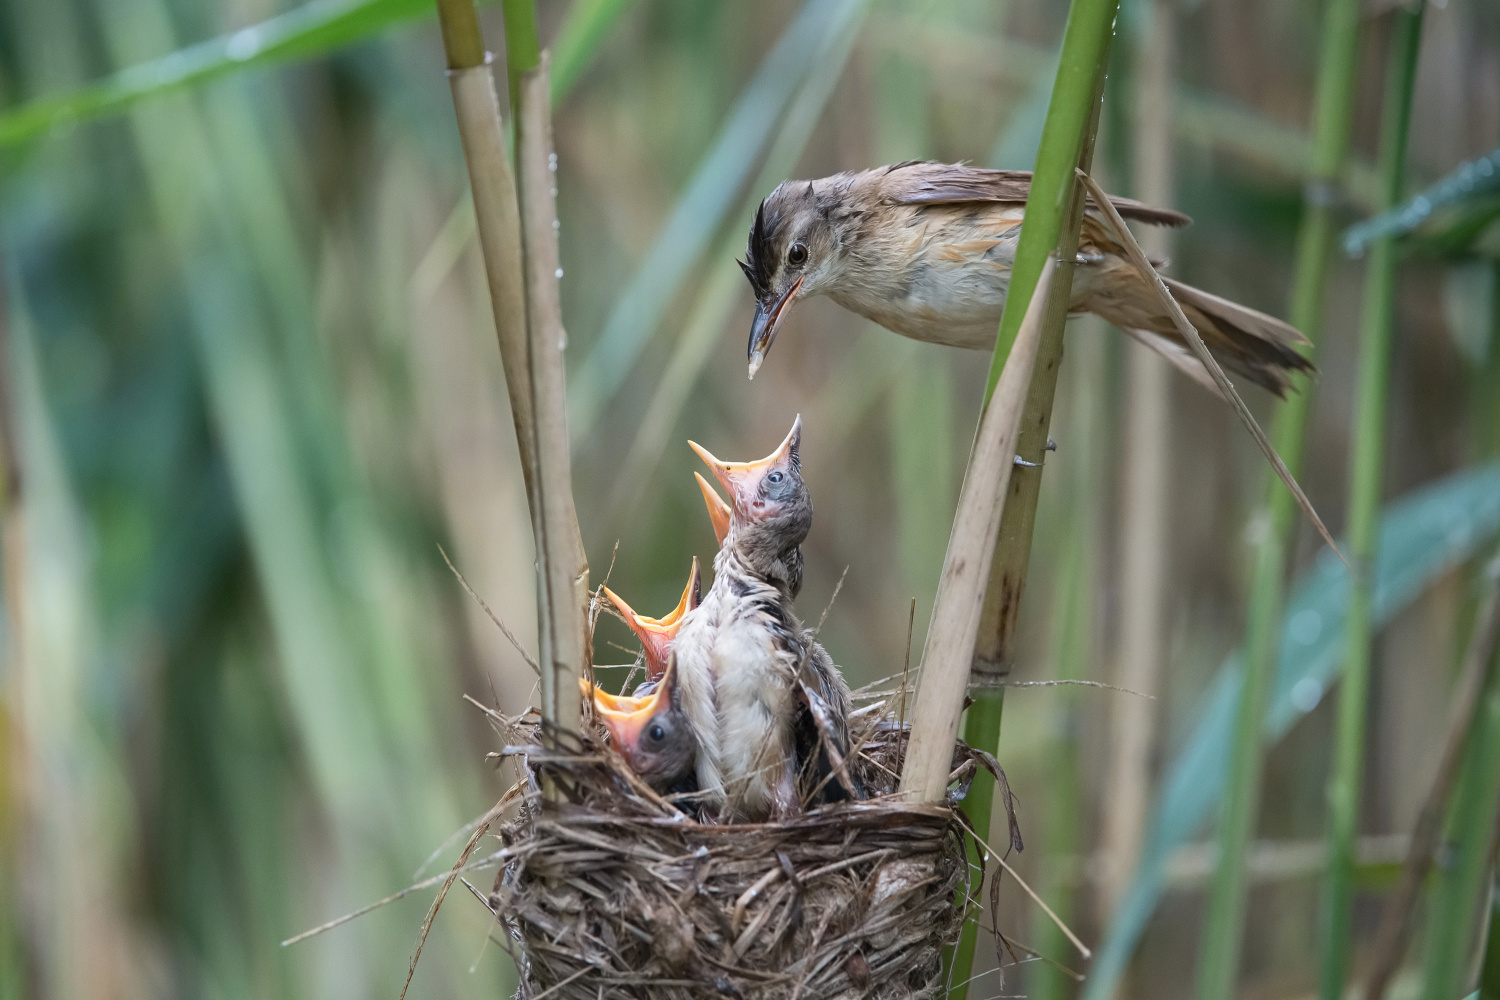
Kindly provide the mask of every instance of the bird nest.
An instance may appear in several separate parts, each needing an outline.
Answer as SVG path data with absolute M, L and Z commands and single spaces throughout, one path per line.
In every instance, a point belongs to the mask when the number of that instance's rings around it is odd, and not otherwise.
M 1008 787 L 993 757 L 962 745 L 955 749 L 954 782 L 947 805 L 912 804 L 892 795 L 906 744 L 906 728 L 867 712 L 854 765 L 871 798 L 814 809 L 782 823 L 720 824 L 699 821 L 690 803 L 663 798 L 640 782 L 617 755 L 590 736 L 553 739 L 505 751 L 526 758 L 522 814 L 501 830 L 507 860 L 488 899 L 519 962 L 521 999 L 622 997 L 681 1000 L 718 995 L 756 1000 L 937 997 L 945 992 L 942 951 L 956 942 L 977 874 L 966 858 L 969 833 L 954 807 L 981 766 L 995 774 L 1010 817 L 1011 846 L 1021 847 Z

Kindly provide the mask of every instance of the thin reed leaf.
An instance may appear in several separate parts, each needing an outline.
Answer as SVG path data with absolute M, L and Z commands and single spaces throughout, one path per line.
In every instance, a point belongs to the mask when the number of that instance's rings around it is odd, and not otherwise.
M 1500 206 L 1500 148 L 1486 155 L 1465 163 L 1446 176 L 1399 205 L 1387 209 L 1375 217 L 1350 228 L 1342 236 L 1343 250 L 1351 256 L 1361 255 L 1377 240 L 1384 237 L 1406 237 L 1424 227 L 1445 224 L 1449 227 L 1461 226 L 1467 218 L 1475 216 L 1491 218 Z
M 97 82 L 63 94 L 42 96 L 0 114 L 0 148 L 25 142 L 53 129 L 80 124 L 123 112 L 136 103 L 250 69 L 319 58 L 375 37 L 395 25 L 433 15 L 432 0 L 314 0 L 264 21 L 121 70 Z M 555 61 L 567 70 L 553 81 L 553 101 L 559 101 L 572 89 L 631 0 L 580 0 L 561 29 L 555 49 Z
M 1344 556 L 1304 492 L 1217 361 L 1208 350 L 1201 337 L 1178 305 L 1108 197 L 1093 179 L 1080 169 L 1079 176 L 1099 203 L 1115 234 L 1133 265 L 1153 282 L 1161 300 L 1194 353 L 1207 370 L 1223 396 L 1230 404 L 1275 473 L 1333 552 L 1343 561 Z

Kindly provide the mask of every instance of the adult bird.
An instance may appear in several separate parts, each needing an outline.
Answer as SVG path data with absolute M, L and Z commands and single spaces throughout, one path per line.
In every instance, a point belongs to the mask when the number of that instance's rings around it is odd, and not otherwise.
M 675 675 L 675 658 L 669 658 L 662 674 L 649 694 L 639 697 L 610 695 L 580 678 L 580 685 L 585 696 L 592 696 L 595 716 L 609 732 L 611 743 L 621 754 L 633 771 L 655 790 L 666 793 L 684 793 L 696 790 L 693 778 L 698 745 L 694 730 L 682 712 Z
M 748 349 L 751 378 L 762 364 L 790 307 L 801 299 L 820 294 L 894 332 L 923 341 L 988 350 L 993 346 L 1008 290 L 1031 179 L 1030 172 L 990 170 L 958 164 L 910 161 L 867 170 L 781 184 L 759 205 L 741 266 L 753 289 L 757 303 Z M 1069 311 L 1095 313 L 1159 352 L 1200 383 L 1216 388 L 1181 336 L 1150 282 L 1126 258 L 1093 202 L 1088 203 L 1082 225 Z M 1295 348 L 1308 340 L 1283 321 L 1164 276 L 1166 284 L 1221 365 L 1282 397 L 1291 386 L 1290 373 L 1314 368 Z M 1111 200 L 1122 217 L 1156 225 L 1183 226 L 1192 221 L 1184 214 L 1113 196 Z
M 842 761 L 848 750 L 849 689 L 829 657 L 805 630 L 792 607 L 791 590 L 801 579 L 801 545 L 810 530 L 813 506 L 800 468 L 800 416 L 785 439 L 766 459 L 744 463 L 723 462 L 690 441 L 728 493 L 731 521 L 714 566 L 715 578 L 699 607 L 685 616 L 674 645 L 680 668 L 682 707 L 700 740 L 696 772 L 699 790 L 719 798 L 726 816 L 754 820 L 789 817 L 800 812 L 804 794 L 818 802 L 858 794 Z

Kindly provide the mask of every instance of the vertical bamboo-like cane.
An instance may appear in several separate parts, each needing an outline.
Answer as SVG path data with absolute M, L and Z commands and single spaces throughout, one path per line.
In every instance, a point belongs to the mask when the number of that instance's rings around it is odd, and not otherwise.
M 531 513 L 536 544 L 543 716 L 566 729 L 576 726 L 579 710 L 577 678 L 586 655 L 586 603 L 587 571 L 571 493 L 562 356 L 564 337 L 560 313 L 549 97 L 545 60 L 517 74 L 516 103 L 519 113 L 517 157 L 521 179 L 521 198 L 507 156 L 498 100 L 472 0 L 438 0 L 439 15 L 457 117 L 474 198 L 478 228 Z
M 1364 993 L 1365 1000 L 1381 1000 L 1401 964 L 1409 944 L 1417 898 L 1435 859 L 1450 797 L 1484 700 L 1500 634 L 1500 591 L 1491 580 L 1488 594 L 1476 623 L 1452 697 L 1449 722 L 1434 780 L 1420 808 L 1397 889 L 1387 900 L 1372 951 L 1374 958 Z
M 549 610 L 542 674 L 542 713 L 546 719 L 568 730 L 577 727 L 580 710 L 579 678 L 587 655 L 588 569 L 572 494 L 564 361 L 566 338 L 561 316 L 555 182 L 556 163 L 552 143 L 548 54 L 542 51 L 537 66 L 519 73 L 517 152 L 525 265 L 527 315 L 530 332 L 531 385 L 535 409 L 543 575 Z
M 1085 199 L 1074 177 L 1075 168 L 1091 166 L 1118 0 L 1072 0 L 1064 33 L 1063 47 L 1040 143 L 1006 305 L 999 327 L 986 390 L 994 392 L 1046 259 L 1055 255 L 1060 273 L 1053 285 L 1016 452 L 1033 466 L 1019 468 L 1006 487 L 1007 511 L 998 532 L 972 665 L 976 699 L 966 717 L 964 737 L 971 745 L 992 751 L 998 746 L 1005 690 L 994 682 L 1008 671 L 1014 633 L 1029 560 L 1054 395 L 1063 352 L 1063 334 Z M 979 835 L 988 837 L 995 785 L 988 775 L 979 774 L 965 802 L 965 812 Z M 954 982 L 967 984 L 978 928 L 968 924 L 952 961 Z M 954 987 L 954 1000 L 964 1000 L 967 985 Z
M 532 523 L 536 559 L 539 636 L 543 646 L 541 663 L 548 663 L 549 619 L 536 450 L 536 437 L 519 213 L 515 181 L 507 151 L 499 104 L 473 0 L 438 0 L 438 12 L 458 126 L 470 182 L 483 261 Z
M 1155 352 L 1133 342 L 1126 345 L 1124 389 L 1124 459 L 1122 465 L 1121 555 L 1118 579 L 1120 634 L 1115 684 L 1150 697 L 1112 699 L 1110 706 L 1110 764 L 1102 792 L 1101 845 L 1103 868 L 1099 910 L 1101 925 L 1116 911 L 1135 869 L 1145 835 L 1158 704 L 1153 700 L 1161 683 L 1168 584 L 1171 449 L 1171 374 L 1168 363 Z M 1134 195 L 1149 204 L 1170 208 L 1174 202 L 1173 68 L 1175 64 L 1176 0 L 1149 0 L 1135 46 Z M 1140 233 L 1141 246 L 1154 258 L 1172 257 L 1172 230 L 1151 226 Z
M 1256 544 L 1247 613 L 1244 680 L 1237 711 L 1233 753 L 1217 834 L 1218 856 L 1200 954 L 1197 981 L 1199 1000 L 1227 1000 L 1234 995 L 1246 906 L 1247 876 L 1244 860 L 1256 823 L 1263 768 L 1262 727 L 1279 651 L 1289 548 L 1295 537 L 1296 508 L 1291 494 L 1273 482 L 1267 502 L 1264 527 Z M 1296 249 L 1295 278 L 1288 319 L 1316 345 L 1322 324 L 1323 300 L 1333 236 L 1335 193 L 1348 156 L 1357 64 L 1361 0 L 1329 0 L 1324 13 L 1313 122 L 1313 154 Z M 1311 399 L 1311 384 L 1299 378 L 1300 383 L 1277 408 L 1271 432 L 1274 447 L 1294 475 L 1299 469 Z
M 483 262 L 526 487 L 534 522 L 537 516 L 534 487 L 536 434 L 531 391 L 520 226 L 515 182 L 506 148 L 497 95 L 472 0 L 439 0 L 438 9 L 458 127 L 473 195 Z
M 912 734 L 901 777 L 900 793 L 924 802 L 944 801 L 975 642 L 980 628 L 981 609 L 1015 455 L 1015 447 L 1040 340 L 1054 269 L 1049 260 L 1041 275 L 999 383 L 983 415 L 960 496 L 922 656 L 921 669 L 912 712 Z
M 1364 766 L 1373 621 L 1374 576 L 1377 551 L 1388 389 L 1393 335 L 1397 252 L 1393 236 L 1375 242 L 1367 270 L 1351 463 L 1348 527 L 1352 574 L 1346 630 L 1346 663 L 1338 695 L 1333 768 L 1328 783 L 1328 865 L 1323 888 L 1321 997 L 1325 1000 L 1339 1000 L 1343 997 L 1352 936 L 1354 851 Z M 1380 159 L 1384 207 L 1393 207 L 1402 200 L 1415 71 L 1421 36 L 1422 8 L 1395 11 L 1395 26 L 1388 53 L 1382 111 Z

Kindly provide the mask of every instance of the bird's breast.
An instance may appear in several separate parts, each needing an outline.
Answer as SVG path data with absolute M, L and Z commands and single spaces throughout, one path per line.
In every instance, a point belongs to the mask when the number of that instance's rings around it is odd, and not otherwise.
M 850 263 L 846 278 L 828 289 L 828 294 L 841 305 L 897 333 L 923 341 L 970 348 L 989 348 L 993 343 L 1009 287 L 1020 221 L 1009 212 L 986 212 L 936 206 L 899 222 L 887 232 L 871 233 L 848 252 Z

